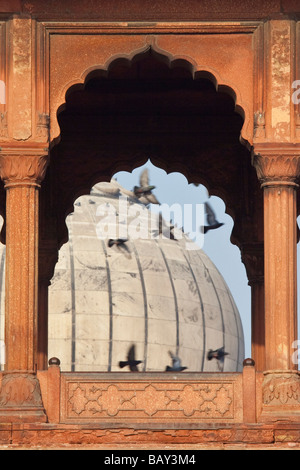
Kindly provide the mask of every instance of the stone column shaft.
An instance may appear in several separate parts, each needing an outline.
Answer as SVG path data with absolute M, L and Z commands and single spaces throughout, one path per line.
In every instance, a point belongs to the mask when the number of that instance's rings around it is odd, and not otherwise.
M 6 283 L 7 287 L 5 300 L 6 308 L 5 342 L 6 346 L 6 366 L 8 370 L 34 370 L 36 362 L 35 352 L 36 348 L 36 321 L 37 280 L 36 278 L 38 224 L 37 212 L 38 202 L 38 188 L 34 185 L 10 187 L 7 191 L 6 232 Z
M 266 357 L 267 369 L 292 369 L 296 367 L 291 361 L 294 349 L 292 348 L 293 342 L 297 337 L 297 306 L 296 271 L 297 267 L 296 246 L 296 192 L 294 186 L 269 185 L 264 188 L 264 204 L 265 212 L 264 217 L 266 250 L 265 255 L 265 276 L 267 286 L 265 300 L 266 324 Z
M 264 193 L 264 268 L 265 290 L 265 354 L 267 370 L 292 370 L 298 366 L 291 361 L 294 350 L 292 346 L 297 337 L 297 264 L 296 247 L 297 243 L 296 201 L 297 180 L 300 168 L 298 155 L 292 145 L 288 146 L 280 145 L 275 148 L 264 147 L 261 152 L 253 157 L 253 162 L 261 182 Z
M 39 187 L 46 170 L 48 159 L 47 153 L 42 154 L 42 149 L 28 149 L 22 151 L 15 149 L 2 149 L 0 156 L 0 175 L 4 182 L 7 194 L 6 205 L 6 282 L 5 303 L 6 309 L 5 322 L 6 370 L 23 371 L 35 371 L 37 362 L 37 315 L 38 307 L 37 303 L 38 281 L 38 239 L 39 235 L 38 222 Z
M 39 192 L 40 184 L 44 177 L 48 162 L 48 151 L 37 146 L 23 146 L 1 148 L 0 155 L 0 175 L 4 183 L 7 195 L 6 200 L 6 273 L 5 324 L 6 368 L 3 374 L 0 395 L 0 422 L 46 422 L 46 416 L 43 406 L 39 381 L 36 376 L 37 360 L 38 326 L 38 252 L 39 230 Z

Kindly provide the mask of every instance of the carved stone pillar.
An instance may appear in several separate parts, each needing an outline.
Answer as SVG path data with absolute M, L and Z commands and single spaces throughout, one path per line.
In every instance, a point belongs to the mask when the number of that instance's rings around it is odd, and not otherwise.
M 251 287 L 251 330 L 252 334 L 251 343 L 252 348 L 251 355 L 256 365 L 256 369 L 261 371 L 265 370 L 265 326 L 264 303 L 264 248 L 262 242 L 252 242 L 243 244 L 241 247 L 242 260 L 246 268 L 249 286 Z
M 292 346 L 297 336 L 297 317 L 296 256 L 297 233 L 296 218 L 296 197 L 297 181 L 300 169 L 300 149 L 296 144 L 261 144 L 256 146 L 253 161 L 264 192 L 264 256 L 265 300 L 265 338 L 266 370 L 293 370 L 298 366 L 291 361 L 294 350 Z
M 25 415 L 29 421 L 34 420 L 44 420 L 45 416 L 42 407 L 39 384 L 35 374 L 37 365 L 37 352 L 38 324 L 37 315 L 38 307 L 37 302 L 38 280 L 38 245 L 39 231 L 38 224 L 39 188 L 45 174 L 48 162 L 48 151 L 37 145 L 23 145 L 19 147 L 2 147 L 0 154 L 0 175 L 4 183 L 6 191 L 6 261 L 5 335 L 6 355 L 6 370 L 3 378 L 0 396 L 0 421 L 9 419 L 16 420 Z

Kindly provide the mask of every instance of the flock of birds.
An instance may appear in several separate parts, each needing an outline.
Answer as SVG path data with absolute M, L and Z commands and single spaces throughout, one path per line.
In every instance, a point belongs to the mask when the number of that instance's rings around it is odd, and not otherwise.
M 142 203 L 146 205 L 150 204 L 160 204 L 156 197 L 152 192 L 155 187 L 156 186 L 150 185 L 149 178 L 148 170 L 146 169 L 140 174 L 140 186 L 134 186 L 133 191 L 133 195 Z M 224 223 L 218 221 L 214 212 L 208 202 L 205 202 L 205 210 L 207 225 L 201 228 L 201 229 L 205 235 L 209 230 L 219 229 Z M 164 221 L 161 212 L 159 215 L 158 234 L 167 235 L 170 239 L 175 240 L 174 234 L 172 232 L 175 226 L 167 226 Z M 115 246 L 120 247 L 125 245 L 128 240 L 124 238 L 120 238 L 116 239 L 108 239 L 108 246 L 111 247 Z
M 150 185 L 148 171 L 146 168 L 140 175 L 140 185 L 133 188 L 132 196 L 136 197 L 140 202 L 146 205 L 150 204 L 160 204 L 156 197 L 152 192 L 156 186 Z M 208 202 L 205 202 L 205 209 L 207 226 L 201 227 L 201 229 L 205 235 L 210 230 L 218 229 L 220 227 L 225 224 L 218 221 L 214 212 Z M 139 372 L 138 367 L 143 361 L 135 359 L 135 345 L 133 344 L 128 351 L 127 360 L 119 362 L 119 367 L 122 369 L 128 366 L 131 372 Z M 229 354 L 222 347 L 215 350 L 209 350 L 207 354 L 207 361 L 216 360 L 220 371 L 223 366 L 225 356 Z M 160 212 L 157 232 L 167 236 L 171 239 L 175 240 L 174 234 L 172 232 L 175 226 L 167 226 Z M 166 372 L 181 372 L 187 369 L 187 367 L 182 366 L 180 358 L 169 351 L 169 354 L 172 360 L 172 366 L 166 365 Z M 118 248 L 126 246 L 127 239 L 120 238 L 118 239 L 108 239 L 108 247 L 116 246 Z
M 134 344 L 128 349 L 127 360 L 119 362 L 119 367 L 123 369 L 128 366 L 131 372 L 139 372 L 138 365 L 144 362 L 136 359 L 135 348 Z M 207 354 L 207 360 L 211 361 L 212 360 L 216 360 L 218 364 L 219 370 L 222 370 L 222 366 L 224 363 L 225 356 L 230 353 L 225 352 L 224 346 L 215 350 L 209 350 Z M 182 362 L 180 358 L 169 351 L 169 354 L 172 360 L 172 366 L 167 365 L 165 371 L 168 372 L 181 372 L 187 369 L 188 367 L 182 366 Z
M 148 170 L 146 169 L 141 173 L 140 180 L 140 186 L 135 186 L 133 190 L 133 195 L 142 203 L 146 205 L 151 204 L 160 204 L 155 196 L 152 192 L 155 186 L 149 184 L 149 179 Z M 205 205 L 205 209 L 207 225 L 201 228 L 201 229 L 205 235 L 209 230 L 217 229 L 224 224 L 217 220 L 215 214 L 210 205 L 206 201 Z M 135 352 L 135 345 L 133 344 L 128 351 L 127 360 L 119 362 L 119 367 L 122 369 L 128 366 L 131 372 L 139 372 L 138 367 L 143 361 L 136 359 Z M 209 350 L 207 354 L 207 361 L 216 360 L 220 371 L 223 366 L 225 356 L 229 354 L 222 347 L 215 350 Z M 182 366 L 181 359 L 170 351 L 168 352 L 172 360 L 172 366 L 167 365 L 165 371 L 168 372 L 181 372 L 187 369 L 187 367 Z M 158 234 L 168 235 L 171 239 L 175 239 L 173 232 L 174 226 L 167 226 L 164 221 L 161 212 L 159 215 Z M 127 239 L 120 238 L 118 239 L 108 239 L 108 245 L 110 248 L 114 246 L 119 247 L 125 246 Z

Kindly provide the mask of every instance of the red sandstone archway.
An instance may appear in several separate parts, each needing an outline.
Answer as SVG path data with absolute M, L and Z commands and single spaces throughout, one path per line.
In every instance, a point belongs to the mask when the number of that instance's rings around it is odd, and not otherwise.
M 71 211 L 73 202 L 79 195 L 89 192 L 90 188 L 100 179 L 110 178 L 117 170 L 131 171 L 136 165 L 144 163 L 149 157 L 166 171 L 181 171 L 189 181 L 206 184 L 210 192 L 221 197 L 225 200 L 229 213 L 235 218 L 234 202 L 230 200 L 230 193 L 234 193 L 233 188 L 233 181 L 226 191 L 221 180 L 216 178 L 216 172 L 213 168 L 203 169 L 196 175 L 195 160 L 199 154 L 199 149 L 192 149 L 192 145 L 187 151 L 185 157 L 175 158 L 178 147 L 178 142 L 172 147 L 173 135 L 171 139 L 166 139 L 166 145 L 160 145 L 158 150 L 153 146 L 148 148 L 139 142 L 127 149 L 128 141 L 121 147 L 115 148 L 108 141 L 103 142 L 107 157 L 105 157 L 102 147 L 97 149 L 98 153 L 103 153 L 102 162 L 98 169 L 99 162 L 94 161 L 93 168 L 87 169 L 87 162 L 82 169 L 82 158 L 77 158 L 77 182 L 74 182 L 74 174 L 69 185 L 66 180 L 63 185 L 63 192 L 70 184 L 74 190 L 66 202 L 64 217 Z M 231 132 L 230 126 L 235 127 L 235 137 L 230 143 L 229 147 L 225 144 L 219 153 L 223 152 L 223 165 L 222 172 L 236 172 L 237 165 L 230 163 L 230 153 L 240 153 L 240 157 L 249 160 L 246 164 L 254 175 L 246 149 L 240 143 L 241 139 L 241 131 L 245 122 L 242 118 L 245 114 L 238 102 L 235 90 L 226 85 L 218 85 L 216 77 L 207 71 L 195 71 L 195 65 L 183 58 L 173 57 L 159 53 L 149 44 L 146 49 L 135 54 L 118 56 L 109 60 L 104 68 L 90 69 L 83 74 L 83 81 L 72 85 L 65 94 L 67 99 L 59 108 L 57 114 L 61 130 L 63 126 L 62 120 L 68 109 L 67 103 L 71 101 L 73 96 L 83 93 L 93 80 L 102 79 L 104 83 L 106 78 L 112 75 L 115 79 L 114 71 L 118 70 L 117 80 L 127 81 L 129 71 L 138 65 L 150 59 L 156 63 L 155 67 L 168 69 L 171 75 L 173 71 L 180 70 L 179 76 L 190 79 L 192 83 L 212 83 L 211 89 L 215 88 L 215 101 L 221 96 L 231 106 L 230 114 L 236 118 L 238 114 L 242 116 L 238 124 L 227 123 L 226 118 L 216 131 L 216 140 L 226 126 L 226 133 Z M 63 147 L 68 140 L 65 136 L 69 131 L 67 130 L 64 136 L 60 135 L 52 141 L 52 161 L 59 160 L 59 175 L 72 174 L 66 170 L 62 167 L 69 164 L 70 158 L 66 163 L 61 153 L 59 158 L 54 158 L 58 148 Z M 184 137 L 181 146 L 189 147 L 190 137 Z M 82 154 L 89 152 L 93 153 L 93 149 L 81 148 Z M 83 118 L 77 131 L 81 132 L 85 124 Z M 77 153 L 70 147 L 64 150 L 72 154 Z M 87 105 L 83 102 L 77 105 L 76 113 L 78 113 L 78 107 Z M 175 116 L 179 114 L 178 108 L 173 111 Z M 112 127 L 109 129 L 109 123 L 107 127 L 108 132 L 112 133 Z M 139 113 L 144 113 L 142 104 Z M 179 98 L 174 96 L 172 104 Z M 219 139 L 219 146 L 221 144 L 222 135 Z M 219 115 L 215 115 L 215 120 L 219 119 Z M 227 134 L 223 132 L 223 139 Z M 73 135 L 73 142 L 77 137 Z M 115 109 L 115 114 L 119 111 Z M 191 138 L 195 140 L 195 135 Z M 129 128 L 128 133 L 132 132 Z M 222 109 L 218 112 L 222 113 Z
M 119 61 L 130 64 L 134 63 L 150 51 L 152 55 L 172 68 L 180 64 L 189 71 L 193 77 L 202 77 L 209 78 L 214 83 L 217 90 L 230 94 L 234 101 L 236 111 L 242 115 L 244 121 L 241 131 L 241 142 L 250 147 L 253 141 L 253 84 L 244 79 L 251 76 L 252 66 L 247 70 L 247 66 L 250 62 L 246 48 L 242 40 L 240 46 L 243 53 L 239 54 L 235 45 L 233 53 L 235 60 L 231 68 L 227 66 L 226 58 L 222 56 L 222 44 L 215 43 L 212 54 L 212 44 L 203 37 L 199 38 L 195 37 L 191 45 L 188 40 L 185 45 L 183 38 L 174 35 L 171 40 L 168 36 L 140 35 L 134 35 L 125 37 L 117 36 L 101 43 L 102 49 L 89 50 L 89 54 L 80 56 L 81 62 L 60 64 L 56 69 L 57 52 L 51 59 L 52 64 L 53 85 L 50 89 L 50 134 L 51 146 L 55 145 L 61 137 L 56 116 L 65 106 L 66 98 L 72 89 L 83 87 L 94 73 L 99 74 L 100 69 L 105 75 L 113 65 Z M 64 49 L 76 47 L 75 42 L 60 44 L 59 37 L 55 39 L 57 47 L 61 45 Z M 237 70 L 246 72 L 247 74 L 237 73 Z M 201 38 L 201 43 L 197 46 L 197 40 Z M 86 47 L 82 44 L 82 48 Z
M 222 82 L 219 74 L 210 70 L 198 70 L 195 62 L 189 58 L 164 53 L 153 44 L 144 47 L 129 54 L 118 54 L 109 59 L 103 67 L 90 67 L 82 74 L 81 79 L 68 83 L 68 89 L 63 91 L 64 101 L 59 107 L 57 114 L 61 132 L 52 142 L 50 166 L 41 190 L 40 259 L 40 291 L 44 292 L 40 297 L 40 347 L 42 363 L 46 363 L 45 351 L 47 342 L 45 332 L 47 301 L 47 288 L 57 257 L 57 249 L 69 238 L 64 218 L 72 211 L 75 199 L 83 194 L 87 194 L 96 182 L 109 180 L 116 171 L 124 170 L 130 171 L 151 157 L 153 163 L 168 171 L 180 171 L 186 176 L 189 182 L 202 183 L 208 188 L 209 192 L 222 198 L 225 202 L 227 211 L 236 222 L 231 240 L 245 251 L 245 243 L 261 243 L 261 195 L 255 172 L 251 164 L 250 154 L 241 135 L 247 114 L 241 106 L 242 101 L 240 93 Z M 142 66 L 144 82 L 139 87 L 160 82 L 165 86 L 160 95 L 173 110 L 166 121 L 156 120 L 155 110 L 150 98 L 146 104 L 139 101 L 139 96 L 132 97 L 136 91 L 129 85 L 124 92 L 124 83 L 134 79 L 136 86 Z M 145 134 L 140 136 L 130 128 L 122 133 L 122 126 L 128 126 L 128 116 L 118 123 L 122 103 L 118 103 L 112 112 L 105 115 L 105 106 L 112 107 L 121 93 L 123 85 L 123 99 L 126 103 L 133 102 L 137 114 L 132 123 L 138 126 L 141 115 L 146 114 Z M 104 112 L 99 121 L 104 130 L 99 138 L 94 126 L 97 121 L 90 117 L 103 106 Z M 179 117 L 187 102 L 189 107 L 184 116 L 192 116 L 184 132 L 179 128 L 185 124 Z M 173 134 L 161 139 L 160 130 L 165 121 Z M 247 266 L 252 255 L 247 257 L 242 254 Z M 185 90 L 180 92 L 176 88 L 176 83 Z M 250 193 L 257 200 L 250 203 Z M 206 150 L 201 149 L 206 138 Z M 107 94 L 111 97 L 109 102 L 105 102 Z M 101 87 L 106 87 L 106 92 L 101 93 Z M 111 133 L 107 139 L 105 132 Z M 174 116 L 178 121 L 174 125 Z M 51 136 L 55 136 L 55 127 Z M 201 126 L 205 129 L 200 133 Z

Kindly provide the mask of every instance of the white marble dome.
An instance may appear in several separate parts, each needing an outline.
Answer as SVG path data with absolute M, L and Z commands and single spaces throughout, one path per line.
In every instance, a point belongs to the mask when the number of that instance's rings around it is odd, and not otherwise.
M 120 371 L 119 362 L 125 360 L 130 346 L 135 343 L 136 358 L 144 362 L 138 366 L 140 371 L 164 371 L 171 362 L 169 351 L 179 355 L 187 371 L 241 371 L 244 355 L 244 339 L 240 316 L 232 296 L 223 278 L 208 256 L 177 228 L 173 230 L 175 240 L 157 234 L 157 216 L 113 179 L 111 183 L 102 183 L 95 186 L 90 195 L 81 197 L 76 201 L 74 213 L 68 216 L 69 242 L 61 248 L 49 294 L 49 357 L 59 357 L 62 370 L 91 371 Z M 223 362 L 207 359 L 207 352 L 224 346 L 228 354 Z M 124 245 L 108 247 L 108 239 L 124 238 L 129 238 Z

